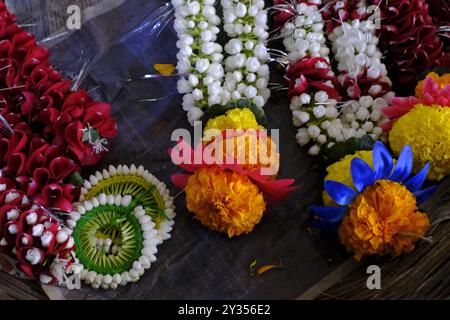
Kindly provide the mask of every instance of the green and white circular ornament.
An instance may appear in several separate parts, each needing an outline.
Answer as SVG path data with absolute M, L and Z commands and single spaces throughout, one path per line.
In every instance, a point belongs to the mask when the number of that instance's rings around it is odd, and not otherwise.
M 103 193 L 89 200 L 78 203 L 75 211 L 71 213 L 68 221 L 73 227 L 73 236 L 76 246 L 75 255 L 84 268 L 80 274 L 81 280 L 95 288 L 114 289 L 121 285 L 125 285 L 130 282 L 136 282 L 152 264 L 156 260 L 157 246 L 160 241 L 155 225 L 151 218 L 147 216 L 144 208 L 136 203 L 130 195 L 107 195 Z
M 108 195 L 113 194 L 131 195 L 145 210 L 146 214 L 155 222 L 156 228 L 161 242 L 171 237 L 169 232 L 173 229 L 175 214 L 175 207 L 173 203 L 173 197 L 170 196 L 169 191 L 164 183 L 159 180 L 142 166 L 136 167 L 133 163 L 131 166 L 123 165 L 114 166 L 110 165 L 108 170 L 104 169 L 96 172 L 83 182 L 84 184 L 81 190 L 81 200 L 89 200 L 98 195 L 104 193 Z

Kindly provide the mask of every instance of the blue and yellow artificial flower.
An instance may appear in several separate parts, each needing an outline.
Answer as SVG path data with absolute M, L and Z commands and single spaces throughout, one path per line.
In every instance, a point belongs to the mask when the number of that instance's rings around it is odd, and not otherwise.
M 337 227 L 340 241 L 354 254 L 355 259 L 360 260 L 363 256 L 375 254 L 380 255 L 391 254 L 395 256 L 409 252 L 414 249 L 414 243 L 419 239 L 423 238 L 430 225 L 427 214 L 419 211 L 417 206 L 427 200 L 435 190 L 436 186 L 421 189 L 429 169 L 429 164 L 425 165 L 416 176 L 410 177 L 413 166 L 412 148 L 408 145 L 403 148 L 396 163 L 383 143 L 376 142 L 373 151 L 373 168 L 360 158 L 355 158 L 351 161 L 350 172 L 354 184 L 354 188 L 336 181 L 329 180 L 324 182 L 325 190 L 339 206 L 312 206 L 310 210 L 316 214 L 313 224 L 320 227 Z

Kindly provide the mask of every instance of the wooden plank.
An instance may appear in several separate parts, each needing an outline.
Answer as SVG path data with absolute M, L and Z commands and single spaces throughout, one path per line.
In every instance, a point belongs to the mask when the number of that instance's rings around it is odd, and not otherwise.
M 19 279 L 4 272 L 0 270 L 0 299 L 5 300 L 47 300 L 48 298 L 42 290 L 37 282 Z

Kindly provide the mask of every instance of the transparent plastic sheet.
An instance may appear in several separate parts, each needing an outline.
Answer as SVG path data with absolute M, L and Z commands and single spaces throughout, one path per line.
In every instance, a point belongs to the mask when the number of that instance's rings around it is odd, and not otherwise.
M 295 140 L 296 129 L 292 125 L 288 98 L 275 95 L 265 108 L 270 128 L 280 128 L 281 178 L 294 177 L 300 186 L 286 201 L 270 208 L 262 221 L 251 234 L 230 239 L 225 235 L 210 231 L 199 224 L 185 208 L 185 198 L 183 193 L 175 199 L 177 218 L 171 238 L 158 248 L 157 260 L 138 282 L 113 290 L 95 290 L 83 285 L 81 290 L 60 289 L 66 299 L 291 299 L 296 298 L 329 273 L 349 256 L 336 242 L 319 239 L 307 231 L 305 223 L 308 216 L 307 207 L 321 200 L 323 174 L 316 161 L 299 148 Z M 169 160 L 167 149 L 174 145 L 170 138 L 172 131 L 178 128 L 190 128 L 181 105 L 181 97 L 176 94 L 176 78 L 164 78 L 124 83 L 124 79 L 157 72 L 151 67 L 155 63 L 176 63 L 176 36 L 170 22 L 164 29 L 155 32 L 157 10 L 166 2 L 159 0 L 127 0 L 122 4 L 105 13 L 85 22 L 81 30 L 61 37 L 56 45 L 51 46 L 52 60 L 59 70 L 68 75 L 77 73 L 86 61 L 90 61 L 90 67 L 81 88 L 94 89 L 99 98 L 111 102 L 119 125 L 119 134 L 110 147 L 112 151 L 95 169 L 101 169 L 111 164 L 117 165 L 122 163 L 142 165 L 167 184 L 173 196 L 180 192 L 170 182 L 171 174 L 180 170 Z M 249 266 L 254 259 L 263 264 L 281 263 L 283 268 L 257 277 L 249 277 Z M 167 97 L 154 102 L 139 101 L 163 96 Z M 37 34 L 39 40 L 49 36 Z M 66 4 L 62 0 L 60 4 L 55 1 L 54 6 Z M 77 4 L 77 0 L 72 0 L 70 4 Z

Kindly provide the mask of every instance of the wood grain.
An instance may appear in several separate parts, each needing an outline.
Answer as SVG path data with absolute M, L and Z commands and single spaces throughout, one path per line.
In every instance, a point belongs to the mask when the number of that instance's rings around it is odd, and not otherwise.
M 30 281 L 22 280 L 0 271 L 0 300 L 46 300 L 48 299 L 40 287 L 38 283 L 34 281 Z

